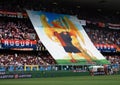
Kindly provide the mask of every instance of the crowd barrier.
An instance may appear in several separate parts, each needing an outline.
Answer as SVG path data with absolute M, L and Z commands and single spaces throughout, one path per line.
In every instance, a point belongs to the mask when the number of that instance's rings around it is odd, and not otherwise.
M 20 78 L 34 78 L 49 77 L 56 77 L 71 76 L 85 76 L 89 75 L 89 72 L 87 71 L 87 67 L 83 65 L 79 66 L 73 65 L 47 65 L 49 66 L 41 65 L 43 66 L 37 65 L 26 65 L 22 66 L 24 65 L 19 66 L 12 65 L 8 66 L 0 66 L 0 79 L 5 79 Z
M 88 66 L 86 65 L 47 65 L 49 66 L 41 65 L 43 66 L 39 65 L 31 65 L 17 66 L 13 65 L 15 66 L 9 65 L 11 66 L 0 66 L 0 79 L 7 79 L 22 78 L 41 78 L 56 77 L 61 77 L 76 76 L 90 76 L 90 73 L 88 69 L 89 65 Z M 102 72 L 97 72 L 95 75 L 103 75 L 103 71 L 102 74 L 100 73 Z M 118 71 L 117 74 L 120 74 L 120 71 Z

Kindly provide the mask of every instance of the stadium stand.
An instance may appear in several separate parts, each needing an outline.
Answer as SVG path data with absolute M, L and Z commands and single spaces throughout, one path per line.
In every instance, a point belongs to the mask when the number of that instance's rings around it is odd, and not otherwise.
M 112 52 L 116 52 L 117 50 L 117 46 L 119 49 L 120 46 L 120 42 L 119 44 L 120 41 L 120 37 L 119 39 L 120 35 L 119 37 L 120 34 L 119 31 L 107 28 L 108 27 L 104 28 L 101 28 L 97 26 L 92 25 L 94 26 L 87 25 L 89 26 L 85 25 L 87 26 L 84 27 L 87 33 L 94 44 L 98 49 L 100 51 L 105 52 L 109 51 Z
M 120 48 L 120 19 L 119 21 L 120 17 L 117 13 L 116 16 L 114 16 L 108 15 L 108 13 L 105 15 L 98 13 L 101 11 L 92 11 L 91 14 L 89 14 L 82 10 L 78 11 L 78 9 L 77 7 L 74 11 L 74 8 L 72 8 L 57 6 L 54 4 L 47 6 L 46 6 L 44 0 L 43 2 L 39 0 L 33 1 L 35 0 L 1 0 L 0 7 L 0 71 L 14 71 L 14 70 L 18 71 L 25 70 L 24 67 L 26 65 L 38 65 L 40 71 L 43 70 L 42 66 L 56 65 L 57 64 L 53 58 L 48 52 L 47 50 L 41 42 L 36 33 L 27 15 L 26 10 L 32 10 L 36 11 L 41 10 L 47 12 L 53 12 L 57 13 L 74 15 L 78 17 L 79 19 L 86 20 L 86 26 L 83 26 L 85 30 L 89 37 L 96 47 L 106 58 L 106 59 L 110 61 L 112 66 L 115 67 L 119 68 L 120 66 L 120 54 L 119 56 Z M 11 48 L 7 48 L 7 49 L 3 47 L 3 40 L 26 40 L 35 41 L 36 43 L 36 48 L 31 50 L 27 49 L 20 49 L 22 48 L 17 49 L 17 53 L 16 54 L 16 49 Z M 110 25 L 106 26 L 100 25 L 101 27 L 98 26 L 98 22 L 108 23 L 117 24 L 119 29 L 109 29 L 109 27 Z M 81 66 L 78 65 L 78 67 L 76 66 L 67 66 L 63 66 L 64 71 L 65 70 L 78 69 L 84 68 L 83 69 L 87 70 L 86 66 L 81 67 Z M 56 69 L 57 70 L 62 68 L 56 66 L 52 69 Z M 29 71 L 31 67 L 29 67 L 28 66 L 27 71 Z M 111 55 L 108 54 L 111 53 L 115 53 Z M 51 70 L 49 66 L 47 69 Z M 8 52 L 4 51 L 6 50 L 10 52 Z M 32 69 L 35 69 L 36 71 L 36 67 Z M 105 55 L 103 54 L 106 53 Z M 6 5 L 7 3 L 7 7 Z

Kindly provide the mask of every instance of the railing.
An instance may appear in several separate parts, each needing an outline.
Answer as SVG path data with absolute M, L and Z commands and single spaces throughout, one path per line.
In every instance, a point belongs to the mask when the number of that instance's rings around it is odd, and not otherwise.
M 82 71 L 87 71 L 89 66 L 91 65 L 0 65 L 0 71 L 61 71 L 59 70 L 64 71 L 71 71 L 69 70 L 75 71 L 73 70 Z M 120 69 L 120 65 L 118 64 L 113 64 L 109 65 L 109 66 L 114 69 L 115 68 Z
M 81 71 L 85 71 L 89 70 L 87 69 L 89 65 L 11 65 L 5 66 L 7 65 L 1 65 L 0 68 L 0 72 L 5 71 L 59 71 L 57 70 L 66 71 L 70 71 L 68 70 L 76 71 L 74 70 Z

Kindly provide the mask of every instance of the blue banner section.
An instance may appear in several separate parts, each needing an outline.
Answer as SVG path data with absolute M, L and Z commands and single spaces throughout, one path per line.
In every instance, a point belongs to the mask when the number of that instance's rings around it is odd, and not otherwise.
M 35 49 L 36 47 L 36 41 L 24 40 L 2 40 L 2 47 L 5 48 L 31 48 Z
M 95 44 L 96 48 L 101 52 L 117 52 L 117 45 L 113 44 Z

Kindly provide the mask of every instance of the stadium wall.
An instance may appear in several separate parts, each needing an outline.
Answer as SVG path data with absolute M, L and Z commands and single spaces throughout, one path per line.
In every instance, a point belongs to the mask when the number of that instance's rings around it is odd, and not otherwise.
M 4 73 L 6 74 L 0 74 L 0 79 L 13 79 L 16 78 L 14 79 L 19 78 L 43 78 L 58 77 L 67 77 L 72 76 L 70 77 L 75 76 L 90 76 L 90 73 L 87 71 L 83 72 L 79 71 L 74 70 L 76 71 L 22 71 L 24 72 L 19 71 L 9 72 L 11 71 Z M 120 71 L 117 71 L 119 72 L 113 75 L 119 75 L 120 73 Z

